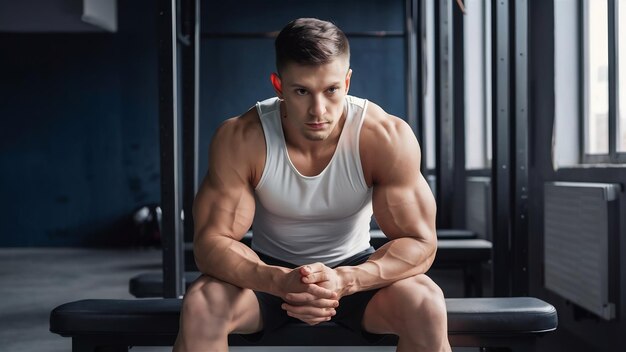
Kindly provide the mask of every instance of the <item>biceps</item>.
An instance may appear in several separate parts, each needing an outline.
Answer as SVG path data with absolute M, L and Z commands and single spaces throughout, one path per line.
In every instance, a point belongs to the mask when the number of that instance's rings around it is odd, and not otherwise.
M 431 191 L 423 177 L 420 174 L 417 180 L 408 184 L 400 185 L 382 185 L 374 188 L 373 197 L 373 208 L 376 219 L 380 227 L 386 235 L 393 238 L 400 237 L 429 237 L 435 234 L 436 205 Z

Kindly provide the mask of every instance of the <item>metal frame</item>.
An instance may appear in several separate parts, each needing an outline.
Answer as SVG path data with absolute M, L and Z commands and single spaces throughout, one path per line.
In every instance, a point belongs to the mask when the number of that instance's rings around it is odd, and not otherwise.
M 509 140 L 511 105 L 510 99 L 511 63 L 509 47 L 510 31 L 509 13 L 510 15 L 509 1 L 492 0 L 492 18 L 495 24 L 494 39 L 491 43 L 495 43 L 494 57 L 492 61 L 495 71 L 492 77 L 494 81 L 492 85 L 495 97 L 493 126 L 492 143 L 493 152 L 492 175 L 493 233 L 493 290 L 494 296 L 509 296 L 511 292 L 512 279 L 511 270 L 511 208 L 512 200 L 511 196 L 510 147 Z
M 529 132 L 529 70 L 528 65 L 529 7 L 528 0 L 493 0 L 492 14 L 495 49 L 492 61 L 494 65 L 493 84 L 494 99 L 493 142 L 492 189 L 493 219 L 493 282 L 494 296 L 529 295 L 528 254 L 529 233 L 528 214 L 529 180 L 528 174 Z
M 159 8 L 159 42 L 158 46 L 159 72 L 159 109 L 160 131 L 161 186 L 162 228 L 163 265 L 164 283 L 164 297 L 179 297 L 183 294 L 184 284 L 182 280 L 183 263 L 182 228 L 180 219 L 181 207 L 179 192 L 179 151 L 178 90 L 177 35 L 176 0 L 160 0 L 158 4 Z
M 253 39 L 274 38 L 278 35 L 279 31 L 271 31 L 267 32 L 210 32 L 201 34 L 202 39 L 226 38 L 235 39 Z M 405 33 L 401 31 L 362 31 L 360 32 L 345 32 L 346 37 L 353 38 L 357 37 L 366 38 L 402 37 L 405 37 Z M 406 0 L 408 2 L 415 0 Z
M 435 81 L 439 83 L 439 87 L 435 86 L 435 133 L 436 137 L 435 146 L 435 160 L 437 213 L 437 228 L 450 228 L 452 211 L 453 195 L 453 184 L 452 179 L 454 155 L 453 150 L 453 122 L 451 116 L 451 69 L 451 65 L 443 65 L 451 60 L 450 47 L 448 40 L 450 34 L 449 23 L 451 1 L 435 1 L 434 7 L 435 21 L 435 46 Z
M 419 142 L 421 155 L 425 157 L 427 146 L 425 139 L 425 130 L 424 105 L 422 100 L 424 88 L 423 77 L 424 73 L 422 70 L 423 66 L 422 47 L 422 35 L 425 30 L 424 24 L 425 20 L 424 14 L 425 10 L 424 3 L 416 0 L 405 0 L 405 48 L 406 60 L 405 64 L 406 78 L 406 88 L 407 120 Z M 422 174 L 426 175 L 427 170 L 426 159 L 422 157 L 420 167 Z M 418 49 L 420 53 L 418 56 Z
M 440 1 L 435 3 L 435 70 L 439 87 L 435 89 L 436 176 L 436 192 L 438 208 L 437 228 L 448 228 L 452 227 L 461 228 L 465 225 L 464 209 L 465 203 L 465 146 L 464 113 L 463 20 L 462 14 L 454 2 Z
M 626 67 L 620 68 L 619 61 L 620 63 L 620 54 L 626 54 L 626 48 L 620 48 L 624 50 L 620 52 L 619 39 L 620 25 L 619 18 L 620 0 L 615 0 L 614 5 L 614 18 L 613 18 L 615 25 L 613 26 L 614 30 L 614 39 L 613 44 L 616 49 L 613 56 L 616 64 L 615 63 L 614 75 L 616 83 L 615 88 L 615 110 L 616 114 L 615 121 L 616 149 L 616 161 L 620 163 L 626 163 L 626 145 L 620 146 L 622 151 L 617 150 L 620 137 L 621 127 L 626 128 L 625 126 L 620 126 L 621 114 L 626 114 L 626 106 L 620 106 L 620 88 L 625 90 L 626 90 L 626 86 L 620 87 L 620 83 L 624 83 L 626 85 L 626 82 L 620 82 L 620 69 L 626 70 Z
M 405 0 L 405 54 L 405 75 L 406 105 L 407 121 L 417 136 L 421 129 L 418 119 L 418 79 L 417 81 L 418 67 L 416 51 L 417 44 L 416 31 L 416 23 L 418 18 L 417 13 L 417 0 Z
M 515 82 L 514 143 L 515 151 L 512 158 L 515 169 L 513 173 L 514 199 L 513 209 L 511 245 L 513 250 L 512 287 L 512 296 L 529 296 L 528 248 L 529 244 L 528 204 L 529 190 L 529 119 L 528 115 L 529 107 L 529 71 L 528 67 L 529 7 L 528 0 L 516 0 L 515 5 L 515 51 Z
M 608 20 L 608 94 L 609 114 L 608 118 L 609 130 L 609 158 L 610 162 L 617 162 L 617 150 L 616 146 L 617 142 L 617 135 L 618 131 L 616 131 L 617 126 L 616 119 L 618 118 L 617 111 L 617 104 L 618 100 L 617 93 L 617 64 L 616 60 L 617 48 L 616 49 L 617 42 L 616 27 L 617 23 L 616 19 L 617 13 L 616 0 L 607 0 L 608 4 L 607 8 L 608 12 L 607 16 Z
M 453 135 L 453 172 L 452 179 L 454 183 L 453 190 L 453 197 L 451 221 L 451 228 L 466 228 L 465 212 L 466 202 L 466 182 L 465 123 L 465 84 L 464 61 L 464 15 L 459 6 L 455 2 L 451 7 L 452 33 L 452 63 L 452 75 L 451 79 L 452 89 L 452 94 L 450 102 L 452 107 Z
M 491 122 L 493 118 L 492 104 L 489 105 L 488 96 L 493 96 L 493 86 L 491 86 L 492 74 L 491 70 L 493 65 L 492 58 L 493 44 L 492 40 L 493 36 L 493 26 L 491 25 L 491 21 L 487 21 L 487 13 L 489 10 L 489 19 L 493 18 L 492 2 L 486 0 L 483 4 L 483 17 L 484 23 L 482 29 L 483 29 L 482 54 L 484 58 L 483 67 L 483 71 L 484 75 L 483 80 L 485 85 L 484 90 L 483 105 L 485 116 L 482 127 L 485 134 L 485 147 L 484 152 L 485 170 L 490 169 L 491 167 L 493 157 L 490 153 L 492 149 L 491 144 L 491 133 L 491 126 L 487 118 L 487 111 L 489 111 Z M 487 81 L 490 85 L 490 91 L 486 90 Z M 489 37 L 490 43 L 489 48 L 487 45 L 487 38 Z
M 586 36 L 585 32 L 586 24 L 586 20 L 584 14 L 584 0 L 578 0 L 577 7 L 578 10 L 577 15 L 578 24 L 577 28 L 578 42 L 578 69 L 579 81 L 577 96 L 578 94 L 578 108 L 579 114 L 578 119 L 580 128 L 579 129 L 579 160 L 585 163 L 585 150 L 587 142 L 586 129 L 587 131 L 587 120 L 585 119 L 586 99 L 586 76 L 585 72 L 586 68 L 586 53 L 585 49 L 586 45 Z
M 199 111 L 199 63 L 200 47 L 199 43 L 200 35 L 200 0 L 182 0 L 182 31 L 181 35 L 187 39 L 188 44 L 182 46 L 182 93 L 183 157 L 183 211 L 185 215 L 184 222 L 184 242 L 193 242 L 194 226 L 192 213 L 193 203 L 198 186 Z M 191 87 L 191 92 L 186 90 Z

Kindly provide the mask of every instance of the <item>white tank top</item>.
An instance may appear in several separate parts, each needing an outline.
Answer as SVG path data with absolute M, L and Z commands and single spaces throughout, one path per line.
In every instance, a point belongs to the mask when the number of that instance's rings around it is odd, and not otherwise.
M 321 262 L 332 267 L 344 260 L 370 247 L 370 222 L 372 214 L 372 192 L 365 182 L 359 152 L 359 136 L 367 105 L 367 100 L 346 96 L 347 113 L 345 123 L 334 154 L 326 168 L 316 176 L 305 176 L 300 174 L 289 158 L 280 117 L 280 102 L 278 98 L 272 98 L 255 104 L 264 130 L 266 146 L 266 161 L 261 178 L 255 189 L 256 210 L 252 228 L 253 233 L 252 248 L 261 253 L 297 265 Z

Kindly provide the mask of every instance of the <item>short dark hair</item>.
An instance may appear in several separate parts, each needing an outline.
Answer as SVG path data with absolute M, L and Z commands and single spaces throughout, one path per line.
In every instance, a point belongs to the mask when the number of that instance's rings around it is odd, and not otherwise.
M 345 34 L 336 26 L 332 23 L 314 18 L 299 18 L 288 23 L 281 31 L 278 35 L 275 41 L 276 61 L 276 66 L 279 73 L 288 63 L 292 62 L 305 65 L 318 65 L 325 64 L 340 56 L 347 55 L 349 61 L 350 52 L 348 40 Z

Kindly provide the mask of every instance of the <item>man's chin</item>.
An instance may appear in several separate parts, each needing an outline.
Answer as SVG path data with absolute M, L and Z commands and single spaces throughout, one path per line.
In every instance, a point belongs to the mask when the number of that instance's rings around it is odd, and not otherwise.
M 319 132 L 315 132 L 313 133 L 305 133 L 305 138 L 311 141 L 322 141 L 328 138 L 328 134 L 327 133 Z

